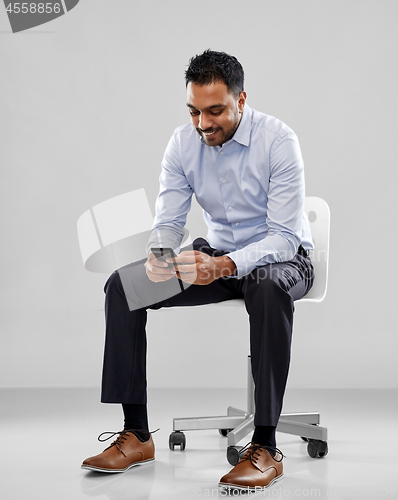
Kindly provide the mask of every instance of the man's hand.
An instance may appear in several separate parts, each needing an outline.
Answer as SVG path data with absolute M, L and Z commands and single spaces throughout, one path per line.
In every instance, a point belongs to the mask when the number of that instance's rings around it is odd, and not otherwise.
M 175 268 L 178 278 L 187 283 L 201 285 L 206 285 L 212 283 L 214 280 L 224 276 L 234 275 L 236 270 L 236 265 L 228 256 L 214 257 L 209 256 L 196 250 L 192 251 L 182 251 L 175 259 L 176 263 Z M 172 262 L 172 259 L 166 259 L 166 262 Z
M 161 282 L 169 280 L 175 276 L 176 276 L 176 272 L 174 268 L 169 268 L 167 263 L 158 260 L 153 253 L 150 253 L 146 262 L 144 265 L 146 269 L 146 273 L 149 279 L 154 282 Z

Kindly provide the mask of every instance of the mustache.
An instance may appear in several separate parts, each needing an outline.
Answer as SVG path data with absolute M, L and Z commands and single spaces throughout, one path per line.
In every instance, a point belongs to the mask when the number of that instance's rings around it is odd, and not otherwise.
M 220 128 L 212 129 L 208 129 L 204 130 L 198 127 L 195 129 L 199 132 L 206 133 L 212 133 L 218 130 Z

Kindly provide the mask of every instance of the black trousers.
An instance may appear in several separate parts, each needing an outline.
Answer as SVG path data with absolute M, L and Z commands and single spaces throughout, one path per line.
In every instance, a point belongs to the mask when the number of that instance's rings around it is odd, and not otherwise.
M 146 332 L 147 310 L 165 307 L 201 305 L 239 298 L 243 298 L 249 315 L 250 329 L 250 349 L 253 376 L 255 387 L 255 425 L 276 426 L 280 417 L 289 368 L 293 322 L 294 302 L 304 296 L 312 286 L 314 276 L 311 261 L 300 249 L 297 255 L 290 261 L 258 267 L 243 278 L 221 278 L 207 285 L 184 285 L 187 289 L 181 290 L 181 282 L 176 278 L 160 283 L 153 283 L 148 279 L 143 265 L 145 260 L 130 264 L 112 273 L 105 286 L 106 298 L 105 302 L 106 328 L 101 401 L 105 403 L 123 403 L 142 404 L 147 402 L 146 387 Z M 193 242 L 193 248 L 210 255 L 219 256 L 227 253 L 210 248 L 204 239 L 200 238 Z

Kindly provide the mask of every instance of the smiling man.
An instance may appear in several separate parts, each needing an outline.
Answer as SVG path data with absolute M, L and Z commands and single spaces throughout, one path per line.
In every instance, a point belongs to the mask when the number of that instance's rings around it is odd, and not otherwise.
M 275 431 L 281 411 L 289 367 L 294 303 L 308 292 L 313 282 L 313 271 L 308 252 L 312 247 L 311 235 L 304 214 L 304 170 L 300 147 L 295 133 L 280 120 L 252 109 L 246 103 L 243 68 L 236 58 L 225 53 L 208 50 L 192 59 L 186 72 L 187 105 L 192 122 L 176 129 L 165 151 L 160 178 L 160 190 L 156 204 L 156 215 L 145 261 L 130 264 L 112 274 L 106 285 L 106 336 L 101 401 L 107 403 L 121 403 L 124 414 L 124 429 L 104 452 L 83 462 L 82 468 L 108 472 L 120 472 L 154 459 L 154 446 L 148 427 L 146 401 L 146 310 L 174 306 L 207 304 L 238 298 L 244 299 L 250 322 L 250 340 L 252 371 L 255 387 L 255 429 L 244 458 L 219 481 L 220 486 L 258 491 L 271 485 L 283 475 L 282 452 L 276 448 Z M 206 238 L 195 239 L 192 249 L 179 250 L 193 193 L 201 206 L 208 229 Z M 175 252 L 176 257 L 160 261 L 150 250 L 164 246 Z

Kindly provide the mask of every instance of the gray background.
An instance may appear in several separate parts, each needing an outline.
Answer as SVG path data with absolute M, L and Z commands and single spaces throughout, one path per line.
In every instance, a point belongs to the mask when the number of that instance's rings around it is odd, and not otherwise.
M 0 9 L 1 189 L 1 316 L 0 383 L 2 387 L 99 387 L 104 333 L 102 289 L 107 277 L 87 272 L 82 265 L 76 233 L 77 217 L 95 204 L 125 192 L 144 187 L 153 209 L 158 188 L 158 177 L 164 148 L 175 127 L 188 121 L 185 100 L 184 71 L 190 57 L 208 48 L 234 54 L 245 68 L 249 106 L 282 119 L 298 133 L 305 161 L 307 194 L 323 197 L 330 205 L 332 215 L 329 292 L 322 305 L 298 304 L 289 387 L 350 388 L 398 387 L 396 356 L 398 345 L 395 304 L 396 180 L 398 2 L 392 0 L 364 1 L 278 0 L 219 1 L 83 0 L 71 12 L 49 23 L 20 34 L 11 34 L 5 9 Z M 148 383 L 152 387 L 244 387 L 246 371 L 245 356 L 248 351 L 248 322 L 244 311 L 214 308 L 150 312 L 149 323 Z M 200 210 L 194 206 L 188 225 L 194 236 L 205 234 Z

